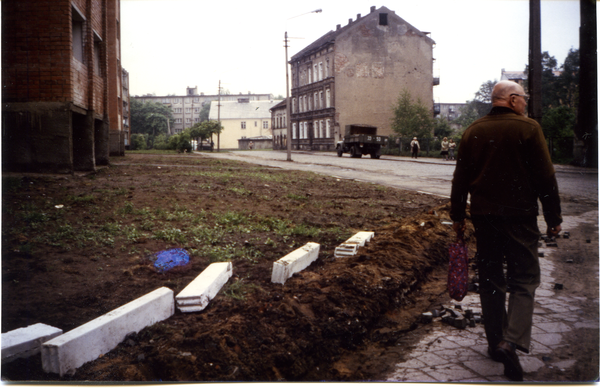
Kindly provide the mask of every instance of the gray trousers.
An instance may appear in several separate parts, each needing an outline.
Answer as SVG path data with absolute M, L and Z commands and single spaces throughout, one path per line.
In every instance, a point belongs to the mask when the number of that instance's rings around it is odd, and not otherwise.
M 519 350 L 529 353 L 535 292 L 540 283 L 540 271 L 538 255 L 538 241 L 540 236 L 536 216 L 518 217 L 472 216 L 477 244 L 477 262 L 480 285 L 480 296 L 487 340 L 492 349 L 502 340 L 514 343 Z M 509 295 L 508 312 L 505 307 L 507 291 Z M 506 263 L 506 274 L 502 267 Z

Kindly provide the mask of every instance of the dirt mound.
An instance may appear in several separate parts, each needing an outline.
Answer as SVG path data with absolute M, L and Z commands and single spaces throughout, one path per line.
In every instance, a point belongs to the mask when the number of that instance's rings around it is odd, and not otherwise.
M 219 296 L 202 313 L 186 314 L 178 313 L 169 320 L 155 325 L 126 340 L 113 352 L 79 369 L 72 378 L 76 380 L 117 381 L 292 381 L 353 379 L 339 373 L 333 365 L 345 350 L 355 350 L 372 337 L 377 329 L 389 323 L 388 313 L 410 307 L 415 303 L 412 297 L 429 278 L 435 268 L 446 264 L 449 227 L 441 224 L 441 219 L 447 218 L 446 208 L 440 208 L 430 214 L 423 214 L 401 223 L 393 224 L 376 231 L 375 238 L 354 257 L 319 259 L 310 267 L 281 285 L 264 282 L 242 300 L 233 300 Z M 419 310 L 404 315 L 397 320 L 395 335 L 414 326 Z

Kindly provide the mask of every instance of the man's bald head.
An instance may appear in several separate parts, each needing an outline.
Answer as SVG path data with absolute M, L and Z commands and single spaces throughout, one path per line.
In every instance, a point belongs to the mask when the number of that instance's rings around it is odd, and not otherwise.
M 521 101 L 516 99 L 516 97 L 525 95 L 523 87 L 515 82 L 511 81 L 499 81 L 494 87 L 492 91 L 492 106 L 507 107 L 517 112 L 518 114 L 525 115 L 526 100 L 524 99 Z

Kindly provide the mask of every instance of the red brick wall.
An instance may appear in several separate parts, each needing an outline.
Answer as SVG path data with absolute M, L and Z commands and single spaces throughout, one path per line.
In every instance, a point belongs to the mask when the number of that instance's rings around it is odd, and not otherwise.
M 71 87 L 71 37 L 70 0 L 4 0 L 2 4 L 2 68 L 3 100 L 14 102 L 37 101 L 56 101 L 64 102 L 72 100 Z

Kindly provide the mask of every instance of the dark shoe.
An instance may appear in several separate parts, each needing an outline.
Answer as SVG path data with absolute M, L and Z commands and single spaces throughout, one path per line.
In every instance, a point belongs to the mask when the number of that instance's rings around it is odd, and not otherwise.
M 501 341 L 496 348 L 494 352 L 495 357 L 501 362 L 503 363 L 505 368 L 504 373 L 505 376 L 514 381 L 523 381 L 523 371 L 521 366 L 515 349 L 509 343 L 505 341 Z
M 502 362 L 501 357 L 500 359 L 496 353 L 496 349 L 494 347 L 494 349 L 490 346 L 488 346 L 488 354 L 491 358 L 493 361 L 498 362 Z

